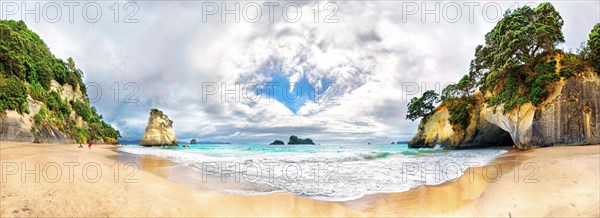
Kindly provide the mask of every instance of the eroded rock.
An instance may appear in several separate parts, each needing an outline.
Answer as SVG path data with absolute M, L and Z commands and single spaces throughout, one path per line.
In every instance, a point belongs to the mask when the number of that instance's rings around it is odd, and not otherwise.
M 146 128 L 143 136 L 140 142 L 140 145 L 147 146 L 162 146 L 166 145 L 177 146 L 177 141 L 176 136 L 173 130 L 173 121 L 168 118 L 168 116 L 161 111 L 157 109 L 152 109 L 148 120 L 148 124 Z

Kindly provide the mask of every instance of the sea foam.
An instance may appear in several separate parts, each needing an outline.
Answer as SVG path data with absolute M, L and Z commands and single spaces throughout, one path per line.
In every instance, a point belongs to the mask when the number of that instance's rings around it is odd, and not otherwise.
M 279 192 L 287 192 L 320 200 L 331 201 L 345 201 L 360 198 L 365 195 L 377 193 L 402 192 L 423 185 L 436 185 L 460 177 L 468 167 L 481 166 L 493 161 L 495 157 L 507 151 L 496 149 L 481 149 L 446 151 L 439 149 L 409 149 L 404 145 L 323 145 L 319 146 L 307 145 L 281 146 L 257 145 L 192 145 L 192 149 L 174 148 L 146 147 L 131 145 L 118 148 L 122 151 L 139 155 L 153 155 L 170 159 L 174 162 L 191 168 L 201 175 L 205 173 L 207 178 L 219 181 L 224 178 L 226 182 L 248 183 L 245 185 L 239 185 L 232 189 L 218 189 L 219 191 L 231 194 L 252 195 Z M 267 188 L 253 188 L 258 186 Z

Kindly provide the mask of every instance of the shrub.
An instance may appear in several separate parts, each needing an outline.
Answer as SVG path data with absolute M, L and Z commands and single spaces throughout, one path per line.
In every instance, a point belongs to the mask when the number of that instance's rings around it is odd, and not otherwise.
M 32 97 L 34 99 L 42 102 L 46 102 L 47 96 L 48 95 L 47 92 L 40 83 L 34 82 L 29 87 L 29 93 Z
M 27 112 L 27 109 L 25 104 L 27 101 L 27 88 L 23 82 L 19 80 L 16 76 L 11 76 L 0 83 L 0 106 L 2 111 L 7 110 L 15 110 L 20 113 Z
M 573 76 L 574 75 L 573 70 L 572 70 L 569 68 L 563 68 L 562 70 L 561 68 L 560 75 L 562 77 L 569 78 Z
M 79 143 L 86 143 L 89 138 L 90 133 L 87 129 L 83 128 L 77 128 L 75 135 L 76 135 L 76 141 Z
M 39 111 L 34 117 L 34 119 L 37 124 L 42 124 L 46 117 L 46 111 L 44 107 L 42 107 L 42 109 L 41 107 Z
M 77 115 L 81 116 L 84 121 L 89 121 L 91 116 L 91 112 L 88 106 L 84 103 L 80 101 L 74 100 L 76 101 L 71 101 L 71 104 L 73 108 Z
M 525 83 L 531 83 L 530 80 L 534 80 L 533 81 L 529 96 L 529 99 L 533 105 L 539 105 L 547 96 L 548 91 L 547 88 L 550 84 L 560 79 L 560 77 L 555 73 L 556 67 L 556 61 L 550 61 L 538 64 L 535 69 L 535 72 L 538 76 L 534 78 L 530 76 Z
M 465 97 L 455 98 L 447 101 L 446 106 L 448 107 L 449 115 L 449 119 L 448 117 L 449 122 L 453 125 L 453 128 L 458 127 L 461 129 L 466 129 L 470 123 L 471 115 L 473 108 L 475 99 L 471 96 L 467 96 Z

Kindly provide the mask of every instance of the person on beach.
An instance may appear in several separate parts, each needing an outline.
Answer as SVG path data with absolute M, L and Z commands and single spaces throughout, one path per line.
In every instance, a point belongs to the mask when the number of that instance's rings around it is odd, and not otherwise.
M 92 146 L 92 142 L 90 140 L 88 143 L 88 147 L 90 150 Z

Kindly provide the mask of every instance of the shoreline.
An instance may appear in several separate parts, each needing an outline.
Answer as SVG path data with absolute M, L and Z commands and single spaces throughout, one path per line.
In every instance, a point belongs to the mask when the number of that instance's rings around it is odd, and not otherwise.
M 204 181 L 198 170 L 193 169 L 181 163 L 178 163 L 166 157 L 150 154 L 135 154 L 119 150 L 115 147 L 115 151 L 127 157 L 126 159 L 135 161 L 136 164 L 141 166 L 150 165 L 151 167 L 144 169 L 152 172 L 156 175 L 194 189 L 201 191 L 209 191 L 216 192 L 221 194 L 239 196 L 258 196 L 281 193 L 291 194 L 295 196 L 312 200 L 334 203 L 345 204 L 349 202 L 361 202 L 363 198 L 371 198 L 374 196 L 394 194 L 408 192 L 420 187 L 432 187 L 446 185 L 452 181 L 461 179 L 469 171 L 473 170 L 470 168 L 478 169 L 485 166 L 506 154 L 506 152 L 497 156 L 490 162 L 474 167 L 469 167 L 457 178 L 450 180 L 443 181 L 438 184 L 432 184 L 428 185 L 424 184 L 402 191 L 376 192 L 366 193 L 360 197 L 354 198 L 348 198 L 334 199 L 322 198 L 318 196 L 307 196 L 297 195 L 281 190 L 263 191 L 266 189 L 273 189 L 272 187 L 261 184 L 227 180 L 226 182 L 221 182 L 219 176 L 209 175 L 207 181 Z M 458 149 L 461 150 L 473 150 L 490 149 L 503 150 L 507 152 L 516 152 L 517 150 L 512 147 L 504 146 L 499 147 L 478 148 Z M 262 189 L 261 191 L 238 192 L 239 188 Z M 232 192 L 231 189 L 236 190 Z
M 75 216 L 420 216 L 486 216 L 503 217 L 514 216 L 597 216 L 599 193 L 598 177 L 600 145 L 539 148 L 528 151 L 518 151 L 510 149 L 485 166 L 470 168 L 475 178 L 469 179 L 470 174 L 464 173 L 455 182 L 447 181 L 438 185 L 420 186 L 404 192 L 369 194 L 359 199 L 341 202 L 320 201 L 285 193 L 277 193 L 261 195 L 239 195 L 223 194 L 200 187 L 191 187 L 174 180 L 185 181 L 186 177 L 174 178 L 176 164 L 166 158 L 136 156 L 132 154 L 124 154 L 111 145 L 94 145 L 92 149 L 78 149 L 77 145 L 0 142 L 0 154 L 3 164 L 2 183 L 0 216 L 57 216 L 68 214 Z M 89 183 L 75 173 L 75 182 L 71 183 L 65 178 L 53 184 L 42 179 L 40 183 L 27 181 L 23 184 L 18 176 L 6 175 L 5 162 L 36 163 L 48 166 L 48 163 L 71 162 L 87 163 L 95 161 L 103 170 L 103 176 L 97 183 Z M 124 165 L 133 159 L 139 160 L 139 170 L 135 175 L 136 183 L 122 183 L 128 172 L 124 171 L 119 176 L 119 182 L 114 182 L 110 169 L 116 161 Z M 570 197 L 561 199 L 550 196 L 546 205 L 532 205 L 526 201 L 553 189 L 564 189 L 563 179 L 575 184 L 560 193 Z M 528 175 L 522 164 L 531 162 L 539 165 L 537 184 L 515 183 L 514 178 L 522 179 Z M 492 162 L 499 165 L 503 175 L 494 182 L 486 181 L 483 176 L 493 172 Z M 568 167 L 585 166 L 585 172 L 578 168 L 573 171 L 556 168 L 556 164 Z M 557 178 L 557 173 L 565 177 L 555 182 L 547 180 Z M 26 176 L 26 180 L 33 180 L 34 176 Z M 514 173 L 518 165 L 520 173 Z M 580 196 L 583 191 L 590 194 Z M 568 195 L 573 192 L 579 195 Z

